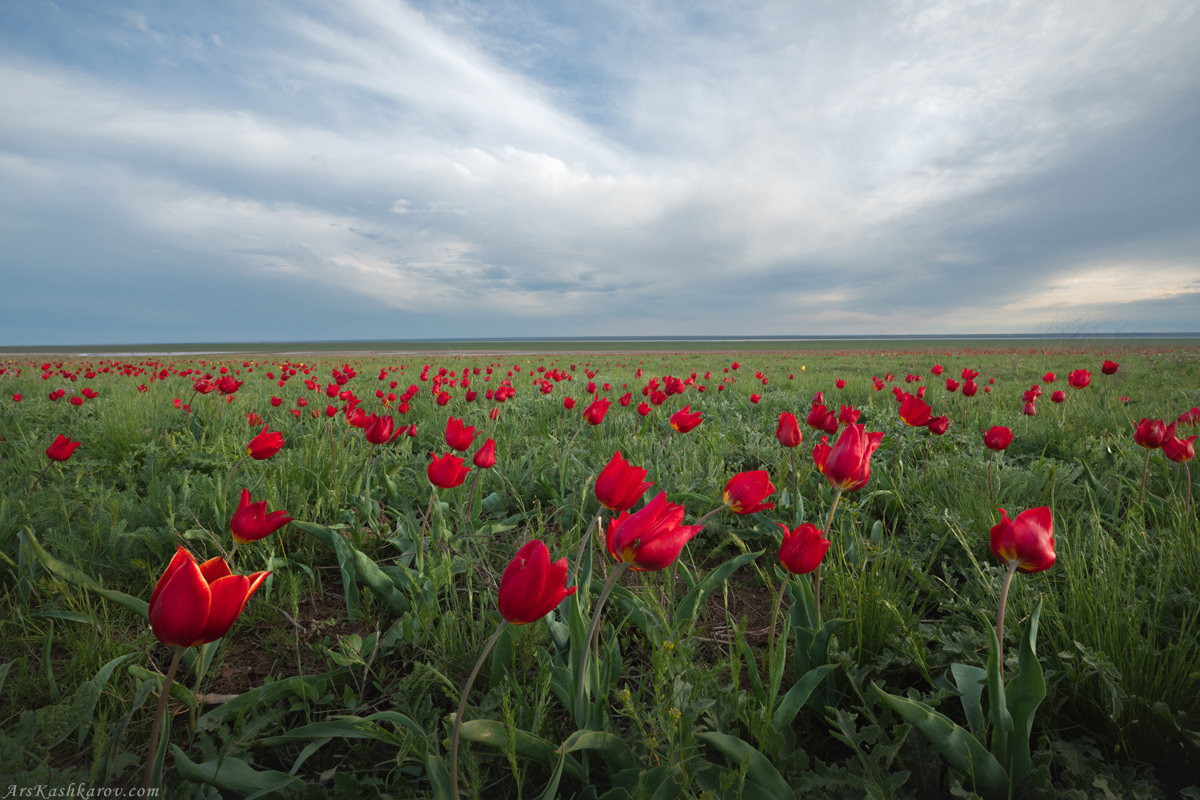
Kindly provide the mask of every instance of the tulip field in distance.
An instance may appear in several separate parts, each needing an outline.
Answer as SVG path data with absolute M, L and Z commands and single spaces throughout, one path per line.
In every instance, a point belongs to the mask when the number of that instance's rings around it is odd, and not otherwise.
M 688 348 L 685 352 L 489 352 L 110 355 L 0 354 L 0 797 L 91 789 L 156 790 L 161 798 L 649 798 L 1200 798 L 1200 532 L 1194 438 L 1200 431 L 1200 342 L 1069 341 L 826 343 L 810 350 Z

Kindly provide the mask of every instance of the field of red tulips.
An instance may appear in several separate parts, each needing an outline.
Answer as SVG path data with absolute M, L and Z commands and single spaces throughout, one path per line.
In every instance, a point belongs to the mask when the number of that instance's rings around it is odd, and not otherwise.
M 1200 348 L 1189 342 L 1165 348 L 1088 343 L 1056 348 L 465 355 L 5 356 L 0 363 L 0 782 L 9 796 L 66 796 L 81 789 L 159 790 L 158 797 L 706 798 L 1200 797 L 1200 536 L 1193 457 L 1200 420 Z

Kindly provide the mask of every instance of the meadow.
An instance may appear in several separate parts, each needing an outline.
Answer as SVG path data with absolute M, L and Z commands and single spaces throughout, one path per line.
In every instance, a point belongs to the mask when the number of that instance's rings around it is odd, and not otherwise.
M 146 768 L 169 797 L 707 798 L 1200 797 L 1200 534 L 1193 464 L 1134 439 L 1141 419 L 1163 420 L 1185 444 L 1200 422 L 1200 347 L 1195 342 L 1085 343 L 838 343 L 807 350 L 681 348 L 677 351 L 426 354 L 12 355 L 0 359 L 0 786 L 140 788 Z M 222 557 L 235 575 L 269 572 L 216 640 L 198 645 L 186 604 L 152 596 L 182 547 L 200 561 Z M 992 528 L 1040 507 L 1053 518 L 1053 564 L 1017 576 L 992 550 Z M 511 561 L 535 539 L 569 570 L 545 572 L 546 594 L 501 586 Z M 780 561 L 780 542 L 807 523 L 829 540 L 819 567 L 800 574 Z M 618 517 L 605 471 L 616 453 L 646 475 L 621 479 L 623 494 L 652 481 Z M 883 436 L 839 489 L 842 437 L 858 432 Z M 701 523 L 703 527 L 663 559 L 639 553 L 654 536 Z M 615 553 L 607 548 L 663 502 L 676 507 Z M 178 664 L 159 736 L 151 730 L 171 663 Z M 476 662 L 455 760 L 451 756 L 456 712 Z M 1013 434 L 1002 450 L 984 444 L 995 425 Z M 1008 608 L 999 641 L 993 631 L 1002 593 Z M 790 437 L 782 413 L 795 414 L 800 442 Z M 292 521 L 263 534 L 277 511 Z

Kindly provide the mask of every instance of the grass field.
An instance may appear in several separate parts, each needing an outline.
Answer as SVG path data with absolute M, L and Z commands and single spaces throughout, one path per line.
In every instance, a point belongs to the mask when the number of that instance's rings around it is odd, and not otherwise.
M 0 365 L 0 579 L 5 607 L 0 633 L 0 772 L 11 786 L 140 787 L 157 699 L 173 650 L 155 639 L 144 605 L 180 544 L 202 560 L 223 555 L 237 574 L 272 571 L 224 638 L 186 653 L 169 703 L 163 784 L 170 796 L 449 797 L 449 739 L 464 683 L 497 625 L 500 576 L 523 543 L 540 538 L 555 559 L 567 558 L 578 592 L 542 621 L 506 628 L 469 695 L 458 765 L 460 794 L 477 797 L 953 797 L 986 790 L 977 768 L 955 769 L 931 736 L 872 689 L 927 704 L 996 752 L 983 730 L 1003 725 L 983 690 L 987 719 L 972 716 L 971 691 L 952 669 L 986 671 L 1005 567 L 989 550 L 989 531 L 1001 517 L 1044 505 L 1053 513 L 1056 563 L 1044 572 L 1017 575 L 1007 601 L 1003 671 L 1014 689 L 1033 674 L 1021 638 L 1040 607 L 1036 647 L 1046 690 L 1031 727 L 1032 758 L 1014 797 L 1200 797 L 1200 546 L 1194 474 L 1132 439 L 1140 418 L 1174 420 L 1200 403 L 1200 347 L 1195 341 L 892 341 L 806 342 L 800 352 L 774 342 L 668 343 L 669 353 L 647 346 L 537 342 L 541 354 L 518 353 L 521 343 L 488 343 L 470 355 L 346 353 L 295 346 L 306 355 L 3 355 Z M 721 506 L 725 484 L 739 472 L 767 470 L 775 508 L 753 514 L 715 513 L 670 569 L 620 574 L 591 656 L 583 635 L 616 562 L 588 529 L 599 510 L 594 481 L 617 450 L 655 482 L 642 503 L 664 490 L 691 523 Z M 791 577 L 777 624 L 772 613 L 782 582 L 779 522 L 825 526 L 836 492 L 812 459 L 822 434 L 804 426 L 817 391 L 833 413 L 852 405 L 866 431 L 884 433 L 863 488 L 843 494 L 826 532 L 820 621 L 804 621 L 811 576 Z M 449 450 L 443 434 L 450 416 L 478 428 L 463 485 L 433 493 L 426 466 Z M 296 520 L 269 536 L 234 548 L 229 529 L 242 489 Z M 353 405 L 413 427 L 390 443 L 373 445 L 346 418 Z M 902 421 L 894 387 L 923 397 L 950 426 L 943 436 Z M 241 458 L 265 422 L 286 444 L 264 460 Z M 775 438 L 781 411 L 796 414 L 805 439 L 792 451 Z M 683 380 L 682 390 L 641 416 L 644 386 Z M 695 430 L 674 434 L 667 418 L 686 405 L 704 417 Z M 50 462 L 45 451 L 59 434 L 82 443 L 68 460 Z M 193 391 L 204 375 L 244 381 L 231 393 Z M 1009 426 L 1013 443 L 993 456 L 982 430 Z M 471 456 L 487 437 L 495 440 L 495 467 L 472 467 Z M 966 369 L 979 371 L 973 398 L 946 386 Z M 614 401 L 598 426 L 581 416 L 595 396 Z M 1044 391 L 1027 417 L 1022 396 L 1035 383 Z M 1069 372 L 1090 370 L 1088 387 L 1069 388 Z M 503 384 L 514 388 L 504 403 L 487 397 Z M 1105 358 L 1121 363 L 1115 375 L 1100 374 Z M 577 701 L 580 663 L 585 667 L 584 702 Z

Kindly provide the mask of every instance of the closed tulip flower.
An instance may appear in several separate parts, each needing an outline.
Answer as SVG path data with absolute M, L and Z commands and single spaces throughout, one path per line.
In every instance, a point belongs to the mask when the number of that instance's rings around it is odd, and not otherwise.
M 74 452 L 82 442 L 72 442 L 66 435 L 58 435 L 54 441 L 45 451 L 47 457 L 53 460 L 62 462 L 70 459 Z
M 866 485 L 870 476 L 870 458 L 879 446 L 884 436 L 882 432 L 867 433 L 864 426 L 856 424 L 845 428 L 825 459 L 823 472 L 834 488 L 846 491 L 855 491 Z
M 952 378 L 946 378 L 946 387 L 949 392 L 954 392 L 958 390 L 960 383 Z
M 595 426 L 601 424 L 607 411 L 611 404 L 610 400 L 606 398 L 599 398 L 594 401 L 584 410 L 583 415 L 584 420 L 589 424 Z
M 1042 507 L 1023 511 L 1013 520 L 1009 520 L 1005 509 L 1000 509 L 1002 521 L 991 529 L 990 542 L 991 551 L 998 558 L 1022 573 L 1036 573 L 1050 568 L 1056 561 L 1054 546 L 1052 514 L 1049 508 Z
M 1033 401 L 1025 402 L 1025 404 L 1021 414 L 1028 416 L 1036 416 L 1037 412 L 1035 404 Z
M 450 452 L 441 457 L 433 459 L 427 467 L 427 477 L 434 486 L 446 489 L 454 488 L 462 484 L 465 480 L 466 476 L 471 470 L 463 466 L 464 460 L 455 456 Z
M 517 625 L 529 624 L 543 618 L 566 598 L 577 591 L 577 587 L 566 588 L 568 567 L 566 558 L 551 563 L 548 547 L 541 541 L 535 539 L 525 544 L 517 553 L 505 570 L 501 578 L 498 597 L 498 605 L 501 616 L 510 623 Z
M 476 427 L 466 426 L 461 419 L 450 417 L 447 422 L 445 433 L 445 441 L 450 448 L 463 452 L 469 450 L 477 433 Z
M 266 513 L 266 501 L 252 503 L 249 490 L 243 488 L 239 505 L 232 517 L 230 525 L 232 537 L 237 543 L 242 544 L 262 539 L 293 520 L 282 510 Z
M 1066 401 L 1066 397 L 1065 391 L 1061 390 L 1057 390 L 1051 394 L 1051 399 L 1053 403 L 1060 404 Z
M 900 416 L 905 423 L 913 427 L 924 427 L 932 417 L 932 408 L 922 400 L 911 394 L 906 394 L 901 404 L 900 411 Z
M 949 424 L 949 420 L 948 416 L 935 417 L 930 419 L 926 426 L 931 433 L 938 436 L 944 435 L 948 430 Z
M 651 412 L 651 408 L 645 401 L 640 402 L 636 408 L 637 413 L 642 416 L 647 416 Z
M 765 503 L 761 501 L 775 490 L 765 469 L 740 473 L 732 478 L 725 487 L 723 497 L 725 504 L 735 513 L 742 515 L 775 508 L 773 503 Z
M 475 454 L 473 458 L 474 465 L 482 469 L 489 469 L 494 466 L 496 459 L 494 439 L 488 438 Z
M 248 576 L 233 575 L 224 560 L 218 557 L 198 565 L 194 556 L 180 545 L 174 558 L 155 586 L 149 604 L 149 618 L 154 635 L 164 644 L 184 648 L 206 644 L 224 636 L 239 616 L 246 603 L 269 573 L 258 572 Z
M 830 545 L 830 541 L 823 536 L 823 532 L 813 524 L 806 523 L 789 532 L 787 526 L 781 523 L 777 523 L 784 533 L 784 539 L 779 551 L 779 563 L 792 574 L 801 575 L 813 572 L 821 563 Z
M 802 440 L 802 434 L 799 428 L 795 415 L 789 412 L 781 412 L 777 427 L 776 436 L 781 445 L 789 448 L 793 448 L 799 445 Z
M 962 394 L 967 397 L 972 397 L 977 394 L 978 388 L 977 384 L 972 380 L 965 380 L 962 385 Z
M 826 436 L 822 436 L 820 442 L 814 446 L 813 453 L 813 458 L 814 464 L 823 475 L 825 471 L 825 465 L 828 455 L 832 448 L 828 445 Z
M 624 460 L 618 450 L 597 478 L 594 489 L 596 497 L 602 506 L 610 510 L 619 512 L 626 511 L 634 506 L 653 483 L 643 481 L 648 470 L 634 466 Z
M 1164 455 L 1173 462 L 1180 463 L 1186 463 L 1191 461 L 1195 457 L 1194 442 L 1198 436 L 1193 435 L 1185 440 L 1177 437 L 1173 436 L 1167 441 L 1163 443 L 1162 448 Z
M 994 426 L 984 434 L 984 443 L 987 448 L 997 452 L 1004 451 L 1011 443 L 1013 439 L 1013 433 L 1010 428 L 1002 426 Z
M 673 414 L 669 419 L 671 425 L 674 430 L 679 433 L 688 433 L 699 425 L 703 420 L 700 412 L 690 412 L 690 405 L 687 406 Z
M 563 405 L 566 410 L 571 410 L 575 407 L 576 401 L 572 398 L 568 396 L 563 399 Z
M 656 571 L 670 566 L 678 557 L 684 545 L 702 530 L 703 526 L 683 526 L 684 507 L 667 502 L 666 492 L 662 492 L 643 508 L 634 514 L 624 512 L 610 522 L 606 538 L 607 547 L 614 558 L 636 571 Z
M 1071 387 L 1077 389 L 1081 389 L 1087 387 L 1091 381 L 1091 373 L 1083 369 L 1079 369 L 1069 373 L 1068 382 Z
M 281 432 L 268 432 L 268 425 L 264 425 L 263 430 L 249 442 L 246 449 L 247 455 L 256 460 L 263 460 L 273 457 L 282 449 L 284 442 Z
M 1043 375 L 1043 382 L 1048 383 L 1054 383 L 1056 380 L 1056 376 L 1054 372 L 1049 372 Z
M 1102 373 L 1105 375 L 1115 375 L 1119 368 L 1119 364 L 1110 360 L 1104 360 L 1102 367 Z
M 378 416 L 364 428 L 365 438 L 373 445 L 385 444 L 394 440 L 403 432 L 403 428 L 396 429 L 394 419 L 390 416 Z
M 1134 434 L 1135 443 L 1147 449 L 1156 449 L 1160 448 L 1175 435 L 1176 423 L 1172 423 L 1169 427 L 1162 420 L 1142 418 Z

